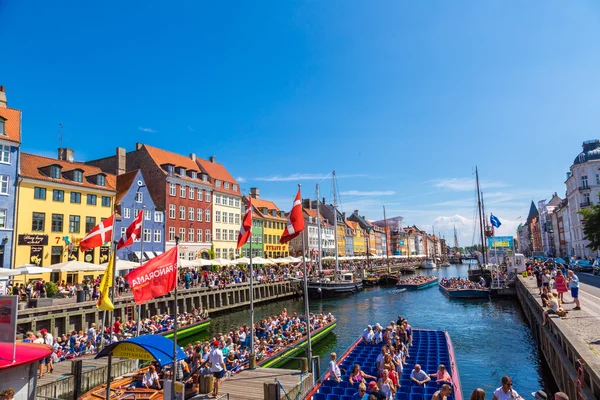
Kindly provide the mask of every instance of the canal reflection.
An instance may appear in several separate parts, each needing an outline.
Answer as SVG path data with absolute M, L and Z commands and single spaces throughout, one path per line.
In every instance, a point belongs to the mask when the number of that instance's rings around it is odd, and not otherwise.
M 334 351 L 340 355 L 352 344 L 368 324 L 378 323 L 384 325 L 396 320 L 399 314 L 408 319 L 413 328 L 449 330 L 454 346 L 464 395 L 467 399 L 471 391 L 478 387 L 483 388 L 491 399 L 493 390 L 500 386 L 500 380 L 503 375 L 511 375 L 516 390 L 526 399 L 530 393 L 545 387 L 545 379 L 539 352 L 516 300 L 463 300 L 447 298 L 435 287 L 413 292 L 377 287 L 367 289 L 357 295 L 335 299 L 317 300 L 310 303 L 311 312 L 330 312 L 337 317 L 338 323 L 335 331 L 314 346 L 314 354 L 321 356 L 322 372 L 326 369 L 330 352 Z M 249 311 L 245 310 L 218 316 L 212 320 L 209 335 L 213 336 L 220 332 L 226 332 L 249 321 Z M 279 313 L 285 307 L 290 312 L 303 313 L 303 301 L 295 299 L 255 307 L 256 320 Z M 435 270 L 420 271 L 421 274 L 445 276 L 467 276 L 468 265 L 464 264 Z M 425 371 L 432 374 L 436 371 Z

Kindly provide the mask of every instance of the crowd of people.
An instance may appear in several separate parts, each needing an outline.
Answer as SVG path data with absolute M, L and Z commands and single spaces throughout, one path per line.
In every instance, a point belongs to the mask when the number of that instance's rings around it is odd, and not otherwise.
M 430 282 L 439 278 L 436 276 L 432 276 L 420 275 L 418 276 L 412 277 L 398 280 L 396 284 L 403 285 L 419 285 Z
M 468 279 L 455 277 L 453 278 L 442 278 L 439 283 L 444 287 L 448 289 L 468 290 L 469 289 L 486 289 L 485 280 L 477 282 L 474 282 Z

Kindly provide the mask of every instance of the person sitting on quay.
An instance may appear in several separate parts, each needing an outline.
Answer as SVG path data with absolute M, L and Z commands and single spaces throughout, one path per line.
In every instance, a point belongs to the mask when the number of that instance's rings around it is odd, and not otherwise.
M 452 381 L 451 377 L 447 371 L 444 364 L 440 364 L 438 370 L 435 374 L 429 374 L 430 377 L 435 378 L 438 384 L 443 383 L 451 383 Z
M 543 287 L 542 293 L 540 297 L 542 303 L 542 307 L 547 307 L 548 305 L 549 296 L 548 295 L 549 293 L 548 289 L 544 288 Z
M 422 367 L 418 364 L 416 364 L 410 375 L 410 379 L 414 382 L 421 386 L 425 385 L 426 383 L 431 381 L 431 379 L 427 373 L 420 368 Z
M 522 399 L 522 397 L 518 394 L 516 390 L 513 389 L 513 383 L 511 378 L 507 376 L 503 376 L 501 380 L 502 386 L 498 388 L 494 391 L 492 400 L 509 400 Z
M 443 384 L 441 388 L 433 394 L 431 400 L 447 400 L 447 397 L 451 394 L 452 390 L 451 386 L 447 384 Z

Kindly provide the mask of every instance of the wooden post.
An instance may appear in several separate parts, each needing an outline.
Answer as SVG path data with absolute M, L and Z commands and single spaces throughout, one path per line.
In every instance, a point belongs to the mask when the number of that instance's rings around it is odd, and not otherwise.
M 81 393 L 82 379 L 82 359 L 74 359 L 71 364 L 71 373 L 74 378 L 73 399 L 76 400 L 80 397 Z
M 264 400 L 280 400 L 280 392 L 278 383 L 271 383 L 265 382 L 263 383 L 264 393 Z
M 300 369 L 302 373 L 304 373 L 308 372 L 308 359 L 306 358 L 300 358 Z

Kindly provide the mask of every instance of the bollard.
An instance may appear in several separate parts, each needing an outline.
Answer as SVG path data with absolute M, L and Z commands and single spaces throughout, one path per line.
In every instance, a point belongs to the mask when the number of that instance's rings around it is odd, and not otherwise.
M 264 393 L 264 400 L 280 400 L 280 394 L 279 385 L 276 383 L 271 383 L 265 382 L 263 383 Z
M 256 369 L 257 365 L 256 359 L 256 355 L 255 354 L 251 354 L 249 357 L 249 369 Z
M 308 372 L 308 359 L 306 358 L 300 358 L 300 369 L 302 373 L 304 373 Z
M 82 359 L 76 360 L 78 359 L 72 361 L 71 368 L 71 373 L 74 378 L 73 382 L 74 386 L 73 391 L 73 399 L 75 400 L 79 398 L 81 394 L 82 378 Z
M 208 394 L 212 392 L 214 388 L 214 376 L 212 375 L 200 375 L 199 381 L 200 385 L 200 386 L 199 390 L 201 394 Z

